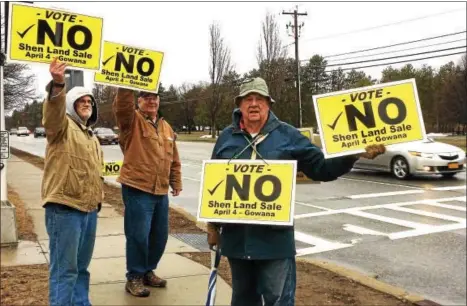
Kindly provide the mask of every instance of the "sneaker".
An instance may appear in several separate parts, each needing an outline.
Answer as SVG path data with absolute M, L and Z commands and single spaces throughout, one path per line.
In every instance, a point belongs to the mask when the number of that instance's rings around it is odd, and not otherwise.
M 126 291 L 134 296 L 139 297 L 147 297 L 150 295 L 150 291 L 146 288 L 144 286 L 143 282 L 143 278 L 134 278 L 129 280 L 128 280 L 125 287 Z
M 150 286 L 153 287 L 166 287 L 167 281 L 156 276 L 152 270 L 145 275 L 143 279 L 144 285 Z

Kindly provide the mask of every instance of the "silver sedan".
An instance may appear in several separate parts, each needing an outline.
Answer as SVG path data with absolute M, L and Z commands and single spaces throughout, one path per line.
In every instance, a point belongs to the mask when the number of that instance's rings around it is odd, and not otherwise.
M 361 159 L 355 163 L 354 169 L 360 169 L 391 172 L 397 179 L 406 179 L 415 174 L 440 174 L 444 177 L 452 177 L 457 173 L 465 171 L 466 153 L 461 149 L 455 146 L 435 141 L 432 138 L 425 141 L 403 144 L 399 144 L 387 146 L 386 154 L 381 155 L 373 160 Z

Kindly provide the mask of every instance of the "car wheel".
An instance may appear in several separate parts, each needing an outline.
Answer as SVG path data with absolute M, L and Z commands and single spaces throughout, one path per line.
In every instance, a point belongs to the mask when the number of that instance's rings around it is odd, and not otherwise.
M 444 173 L 442 174 L 443 178 L 452 178 L 454 177 L 456 173 Z
M 398 179 L 402 179 L 400 180 L 406 179 L 410 177 L 410 170 L 409 165 L 407 161 L 404 157 L 399 156 L 394 159 L 391 166 L 392 174 Z

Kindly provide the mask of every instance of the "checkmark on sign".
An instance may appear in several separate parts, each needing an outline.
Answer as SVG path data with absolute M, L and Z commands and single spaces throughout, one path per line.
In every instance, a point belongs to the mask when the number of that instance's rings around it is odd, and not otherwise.
M 212 195 L 214 194 L 217 189 L 221 184 L 224 180 L 223 180 L 219 182 L 214 188 L 210 190 L 208 188 L 208 192 Z
M 21 33 L 17 31 L 17 33 L 21 38 L 25 38 L 24 37 L 27 33 L 34 25 L 34 24 L 30 26 L 25 30 Z
M 343 112 L 341 112 L 335 120 L 332 125 L 330 125 L 328 124 L 329 127 L 334 130 L 340 117 L 342 116 Z
M 113 58 L 114 56 L 115 55 L 112 56 L 107 59 L 102 63 L 104 67 L 109 61 L 109 60 Z

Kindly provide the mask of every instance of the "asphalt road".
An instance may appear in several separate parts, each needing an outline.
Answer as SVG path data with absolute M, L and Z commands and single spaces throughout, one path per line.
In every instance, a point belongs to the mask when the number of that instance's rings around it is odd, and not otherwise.
M 333 182 L 307 185 L 297 185 L 295 215 L 296 242 L 298 255 L 330 261 L 376 277 L 380 280 L 445 305 L 466 305 L 466 176 L 464 172 L 451 179 L 445 179 L 435 176 L 416 177 L 407 181 L 400 181 L 385 173 L 376 173 L 356 170 Z M 178 142 L 182 161 L 183 191 L 179 197 L 171 198 L 171 202 L 183 207 L 194 216 L 197 212 L 200 176 L 202 160 L 210 157 L 213 143 Z M 45 142 L 43 138 L 38 139 L 12 136 L 10 140 L 11 146 L 27 151 L 39 156 L 44 156 Z M 105 161 L 121 161 L 122 156 L 119 146 L 104 146 Z

